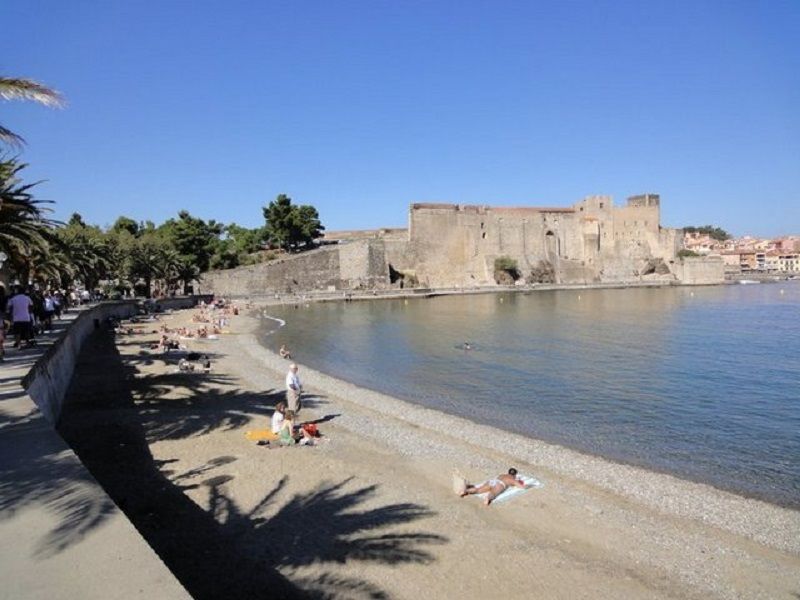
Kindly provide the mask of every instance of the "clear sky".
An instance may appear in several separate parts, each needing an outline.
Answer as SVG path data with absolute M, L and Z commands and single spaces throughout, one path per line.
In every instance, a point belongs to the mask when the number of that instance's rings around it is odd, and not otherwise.
M 107 226 L 120 214 L 160 223 L 184 208 L 201 217 L 253 227 L 263 224 L 261 207 L 280 193 L 317 207 L 327 229 L 405 226 L 409 203 L 424 201 L 498 205 L 568 206 L 588 194 L 610 194 L 621 205 L 627 196 L 648 191 L 662 194 L 662 225 L 718 224 L 735 234 L 770 236 L 800 232 L 800 2 L 796 0 L 740 1 L 556 1 L 552 2 L 365 0 L 302 2 L 171 0 L 1 0 L 2 46 L 0 74 L 37 79 L 63 92 L 69 103 L 63 111 L 15 101 L 0 103 L 0 122 L 26 138 L 27 178 L 48 180 L 37 189 L 40 197 L 55 200 L 59 219 L 79 211 L 88 222 Z

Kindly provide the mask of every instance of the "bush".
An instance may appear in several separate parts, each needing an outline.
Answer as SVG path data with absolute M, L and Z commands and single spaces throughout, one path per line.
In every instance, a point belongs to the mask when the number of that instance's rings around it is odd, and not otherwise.
M 690 257 L 698 257 L 701 255 L 691 250 L 685 248 L 678 251 L 677 255 L 679 258 Z
M 495 259 L 494 264 L 495 271 L 504 271 L 510 273 L 514 272 L 518 270 L 518 266 L 517 261 L 507 256 L 503 256 Z
M 497 283 L 506 284 L 508 279 L 510 278 L 512 283 L 520 278 L 521 275 L 518 269 L 517 261 L 507 256 L 503 256 L 495 259 L 494 265 L 495 271 L 495 279 Z

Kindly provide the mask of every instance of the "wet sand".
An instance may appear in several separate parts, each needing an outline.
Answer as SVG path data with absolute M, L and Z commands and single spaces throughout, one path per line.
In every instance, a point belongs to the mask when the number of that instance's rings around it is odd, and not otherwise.
M 242 315 L 232 319 L 231 332 L 215 341 L 188 341 L 191 349 L 212 356 L 212 374 L 174 374 L 178 357 L 153 355 L 145 346 L 157 333 L 119 337 L 114 345 L 99 333 L 83 354 L 60 431 L 195 598 L 246 595 L 254 597 L 451 598 L 473 595 L 515 598 L 796 598 L 800 592 L 800 513 L 663 475 L 614 463 L 475 424 L 356 387 L 301 366 L 300 375 L 308 392 L 301 420 L 318 420 L 326 441 L 315 448 L 270 449 L 245 440 L 246 430 L 267 427 L 274 403 L 283 397 L 283 380 L 288 362 L 259 346 L 254 334 L 259 319 Z M 543 481 L 544 486 L 488 508 L 475 498 L 459 499 L 450 488 L 454 468 L 476 482 L 512 466 Z M 188 323 L 190 311 L 165 317 L 172 324 Z

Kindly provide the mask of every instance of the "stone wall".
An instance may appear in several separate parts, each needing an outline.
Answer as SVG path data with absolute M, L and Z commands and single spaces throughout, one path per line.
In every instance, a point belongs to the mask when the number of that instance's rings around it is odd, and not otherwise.
M 630 198 L 625 207 L 615 207 L 609 196 L 590 196 L 568 208 L 503 208 L 446 204 L 415 204 L 411 207 L 408 248 L 403 259 L 398 259 L 399 249 L 394 247 L 387 255 L 415 272 L 421 284 L 433 287 L 484 285 L 494 283 L 494 261 L 502 256 L 516 260 L 521 276 L 534 281 L 542 273 L 550 273 L 554 283 L 637 282 L 643 270 L 650 270 L 649 260 L 659 260 L 659 278 L 669 279 L 664 272 L 675 258 L 677 236 L 675 231 L 660 228 L 660 205 L 658 197 L 652 194 Z
M 64 334 L 41 356 L 23 379 L 22 384 L 48 422 L 55 425 L 60 417 L 63 400 L 70 382 L 80 350 L 85 340 L 95 328 L 102 325 L 108 317 L 127 318 L 137 312 L 137 301 L 125 301 L 104 303 L 80 313 Z
M 725 266 L 721 256 L 708 256 L 706 257 L 685 257 L 678 260 L 675 266 L 676 273 L 681 283 L 688 285 L 698 285 L 719 284 L 725 282 Z
M 329 246 L 264 263 L 234 269 L 215 271 L 204 274 L 198 286 L 202 292 L 235 297 L 293 293 L 316 290 L 344 290 L 366 288 L 379 288 L 388 286 L 389 278 L 383 240 L 377 239 L 365 239 Z

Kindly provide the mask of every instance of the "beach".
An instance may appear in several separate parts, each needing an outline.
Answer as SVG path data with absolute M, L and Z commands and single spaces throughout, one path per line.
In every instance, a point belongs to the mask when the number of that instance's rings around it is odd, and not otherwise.
M 186 341 L 191 350 L 211 356 L 212 373 L 176 373 L 177 356 L 154 354 L 146 347 L 159 336 L 154 332 L 118 337 L 112 346 L 101 331 L 83 350 L 60 432 L 194 597 L 213 597 L 221 591 L 246 591 L 256 597 L 308 596 L 354 598 L 450 598 L 477 595 L 518 598 L 796 598 L 800 590 L 800 513 L 669 476 L 615 463 L 406 403 L 316 372 L 302 364 L 302 349 L 294 348 L 306 394 L 301 421 L 318 421 L 324 440 L 318 446 L 276 449 L 246 440 L 245 431 L 267 428 L 273 405 L 282 398 L 287 361 L 258 344 L 259 309 L 232 318 L 229 332 L 214 340 Z M 543 483 L 508 501 L 485 507 L 477 497 L 459 498 L 450 486 L 454 469 L 476 483 L 505 471 L 511 466 Z M 193 310 L 163 316 L 170 326 L 187 325 Z

